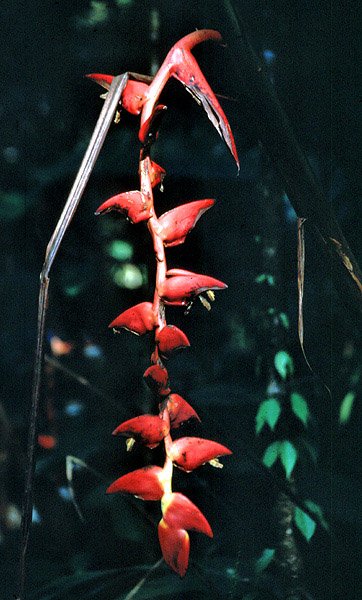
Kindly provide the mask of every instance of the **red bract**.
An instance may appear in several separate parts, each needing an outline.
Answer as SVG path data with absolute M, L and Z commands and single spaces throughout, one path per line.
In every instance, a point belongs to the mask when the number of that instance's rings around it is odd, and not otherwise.
M 220 32 L 205 29 L 194 32 L 184 37 L 171 48 L 154 79 L 133 73 L 126 74 L 122 95 L 119 102 L 124 109 L 135 115 L 142 114 L 138 137 L 141 142 L 139 158 L 139 190 L 124 192 L 114 196 L 101 204 L 96 214 L 115 210 L 121 212 L 134 224 L 146 221 L 156 261 L 155 285 L 153 302 L 142 302 L 124 311 L 109 324 L 113 328 L 123 328 L 139 335 L 154 331 L 154 342 L 149 367 L 144 374 L 144 380 L 157 397 L 159 415 L 142 415 L 128 420 L 117 427 L 113 433 L 127 436 L 127 451 L 131 450 L 136 440 L 153 449 L 161 443 L 164 453 L 164 467 L 152 466 L 138 469 L 119 478 L 108 487 L 107 493 L 128 493 L 145 500 L 161 500 L 162 518 L 157 528 L 164 561 L 181 576 L 185 575 L 188 565 L 190 544 L 188 530 L 194 530 L 212 537 L 211 527 L 202 512 L 184 494 L 172 492 L 174 465 L 188 472 L 207 462 L 216 467 L 222 466 L 217 457 L 232 454 L 229 449 L 214 441 L 193 437 L 184 437 L 174 441 L 170 432 L 193 418 L 201 421 L 194 409 L 178 394 L 171 393 L 168 372 L 164 365 L 172 352 L 190 345 L 187 335 L 176 326 L 167 324 L 167 305 L 186 306 L 188 311 L 197 296 L 208 311 L 215 296 L 214 291 L 227 288 L 226 284 L 212 277 L 181 269 L 167 269 L 166 247 L 182 244 L 199 219 L 215 203 L 213 199 L 194 200 L 165 212 L 158 218 L 154 207 L 153 188 L 162 182 L 165 172 L 151 157 L 154 142 L 158 139 L 159 128 L 167 107 L 157 103 L 168 78 L 173 77 L 180 81 L 207 113 L 208 117 L 227 145 L 239 168 L 238 158 L 234 140 L 228 121 L 214 93 L 207 82 L 191 52 L 194 46 L 205 40 L 221 41 Z M 109 91 L 114 76 L 96 73 L 88 76 Z
M 119 434 L 129 438 L 133 438 L 151 448 L 156 447 L 164 438 L 169 432 L 169 428 L 165 422 L 159 416 L 151 415 L 141 415 L 124 422 L 113 431 L 113 435 L 117 435 Z
M 123 108 L 133 115 L 138 115 L 141 113 L 142 107 L 145 101 L 148 88 L 148 84 L 138 81 L 128 80 L 128 81 L 121 97 L 121 103 Z M 94 73 L 86 75 L 86 76 L 108 90 L 113 80 L 113 76 L 104 74 Z
M 154 322 L 153 307 L 150 302 L 143 302 L 132 307 L 123 312 L 115 319 L 109 325 L 110 328 L 123 328 L 137 335 L 142 335 L 150 331 L 154 328 Z
M 103 214 L 114 210 L 123 213 L 133 224 L 148 220 L 151 216 L 151 209 L 147 197 L 139 191 L 132 191 L 119 194 L 112 197 L 99 206 L 95 213 L 97 215 Z
M 234 139 L 229 123 L 216 97 L 200 69 L 197 62 L 190 51 L 194 46 L 203 41 L 212 39 L 219 42 L 223 39 L 218 31 L 204 29 L 192 32 L 177 42 L 170 50 L 148 89 L 141 117 L 141 126 L 139 138 L 143 144 L 145 140 L 142 136 L 143 131 L 142 126 L 152 114 L 162 90 L 170 77 L 174 77 L 180 81 L 203 108 L 206 112 L 208 117 L 228 147 L 239 167 L 238 157 Z
M 158 532 L 159 540 L 164 560 L 172 569 L 182 577 L 186 574 L 188 565 L 190 544 L 189 536 L 186 530 L 182 529 L 175 529 L 167 525 L 162 518 L 158 526 Z
M 128 493 L 144 500 L 161 500 L 164 492 L 162 481 L 163 468 L 156 466 L 147 466 L 124 475 L 111 484 L 106 491 L 106 493 Z
M 149 171 L 151 186 L 154 187 L 160 184 L 162 185 L 163 180 L 166 174 L 166 172 L 163 168 L 153 161 L 151 161 L 150 160 L 151 164 Z
M 167 106 L 161 104 L 156 106 L 153 112 L 149 118 L 144 122 L 140 129 L 139 137 L 142 138 L 144 146 L 148 146 L 155 142 L 159 134 L 158 133 L 161 120 L 167 109 Z
M 161 505 L 164 522 L 170 527 L 177 529 L 193 530 L 203 533 L 210 537 L 214 537 L 210 526 L 206 518 L 196 506 L 187 497 L 180 493 L 170 493 L 163 496 Z
M 200 419 L 196 412 L 189 403 L 184 400 L 181 396 L 175 393 L 171 393 L 168 397 L 160 406 L 160 410 L 167 409 L 169 414 L 171 427 L 174 429 L 179 427 L 184 423 L 193 418 L 200 421 Z
M 143 376 L 148 386 L 156 393 L 162 396 L 167 396 L 171 391 L 169 387 L 169 380 L 168 373 L 166 368 L 157 364 L 155 365 L 151 365 L 145 372 Z
M 160 294 L 165 303 L 169 304 L 182 305 L 188 304 L 191 299 L 205 291 L 210 290 L 219 290 L 227 288 L 226 284 L 214 278 L 204 275 L 180 269 L 172 269 L 167 271 L 165 280 L 160 287 Z
M 188 233 L 192 230 L 203 213 L 211 207 L 216 202 L 211 199 L 206 199 L 204 200 L 200 200 L 181 205 L 165 213 L 159 217 L 159 223 L 162 227 L 162 230 L 160 234 L 165 246 L 175 246 L 183 243 Z
M 167 325 L 157 332 L 156 337 L 156 342 L 158 346 L 160 354 L 166 358 L 174 351 L 190 346 L 190 343 L 187 337 L 180 329 L 175 326 L 171 325 Z
M 168 453 L 172 461 L 180 468 L 188 472 L 189 472 L 210 461 L 215 459 L 220 456 L 233 454 L 230 450 L 224 446 L 216 442 L 210 440 L 194 437 L 183 437 L 173 442 Z

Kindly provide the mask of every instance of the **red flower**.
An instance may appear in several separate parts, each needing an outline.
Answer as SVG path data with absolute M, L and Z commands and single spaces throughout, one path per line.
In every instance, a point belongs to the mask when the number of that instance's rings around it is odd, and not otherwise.
M 212 39 L 219 42 L 223 39 L 218 31 L 203 29 L 191 33 L 181 39 L 172 47 L 146 92 L 146 99 L 143 106 L 141 118 L 140 141 L 144 144 L 143 125 L 150 117 L 165 85 L 171 76 L 179 80 L 203 108 L 214 126 L 227 145 L 239 167 L 238 157 L 234 139 L 227 119 L 216 97 L 200 69 L 197 62 L 191 53 L 191 49 L 200 42 Z
M 185 422 L 193 418 L 194 418 L 200 421 L 200 419 L 196 412 L 189 403 L 188 403 L 179 395 L 175 393 L 171 393 L 168 397 L 160 406 L 160 411 L 163 411 L 166 407 L 169 413 L 171 428 L 177 428 Z
M 151 186 L 154 187 L 160 183 L 162 187 L 162 183 L 164 178 L 166 174 L 166 172 L 163 168 L 153 161 L 150 161 L 149 175 L 150 177 Z
M 117 435 L 120 434 L 140 442 L 151 448 L 153 448 L 157 446 L 169 432 L 169 428 L 165 422 L 159 416 L 151 415 L 142 415 L 124 422 L 113 431 L 113 435 Z
M 129 493 L 144 500 L 161 500 L 164 493 L 162 481 L 163 469 L 157 466 L 146 466 L 146 467 L 139 469 L 122 476 L 111 484 L 106 491 L 106 493 Z
M 171 391 L 169 387 L 169 380 L 168 373 L 166 368 L 157 364 L 150 366 L 145 372 L 143 376 L 148 386 L 156 393 L 162 396 L 167 396 Z
M 162 518 L 158 526 L 158 532 L 159 540 L 164 560 L 172 569 L 182 577 L 186 574 L 188 564 L 190 543 L 187 531 L 183 529 L 175 529 L 167 525 Z
M 160 295 L 166 304 L 181 305 L 187 305 L 198 295 L 205 291 L 212 290 L 219 290 L 227 288 L 226 284 L 214 278 L 204 275 L 180 269 L 172 269 L 166 272 L 166 278 L 159 291 Z
M 160 234 L 165 246 L 175 246 L 181 244 L 185 241 L 186 235 L 192 230 L 203 213 L 211 207 L 216 202 L 211 199 L 205 199 L 203 200 L 194 201 L 187 204 L 181 205 L 165 213 L 159 217 L 159 223 L 162 227 L 162 230 Z
M 187 337 L 180 329 L 175 326 L 171 325 L 167 325 L 156 333 L 156 342 L 158 346 L 160 354 L 166 358 L 174 351 L 190 346 L 190 343 Z
M 167 110 L 167 106 L 160 104 L 154 108 L 152 113 L 148 119 L 142 124 L 139 133 L 139 138 L 143 140 L 144 147 L 148 148 L 157 140 L 161 121 Z
M 142 335 L 153 330 L 154 326 L 153 305 L 149 302 L 143 302 L 132 307 L 123 312 L 115 319 L 109 325 L 110 328 L 123 328 L 137 335 Z
M 177 529 L 193 530 L 203 533 L 210 537 L 214 537 L 210 526 L 206 518 L 196 506 L 187 497 L 180 493 L 172 493 L 163 495 L 161 507 L 164 521 L 170 527 Z
M 146 83 L 135 81 L 129 79 L 123 92 L 121 98 L 121 104 L 123 108 L 133 115 L 139 115 L 146 98 L 146 94 L 149 86 Z M 94 73 L 86 75 L 86 76 L 102 86 L 108 91 L 114 76 L 105 74 Z
M 95 213 L 97 215 L 104 214 L 113 210 L 121 212 L 134 224 L 147 220 L 151 217 L 151 207 L 146 196 L 139 191 L 134 191 L 126 192 L 113 196 L 99 206 Z
M 210 440 L 194 437 L 183 437 L 173 442 L 169 449 L 168 454 L 174 464 L 183 470 L 189 472 L 208 462 L 213 461 L 220 456 L 233 454 L 230 450 L 224 446 L 216 442 Z M 221 466 L 217 461 L 216 466 Z

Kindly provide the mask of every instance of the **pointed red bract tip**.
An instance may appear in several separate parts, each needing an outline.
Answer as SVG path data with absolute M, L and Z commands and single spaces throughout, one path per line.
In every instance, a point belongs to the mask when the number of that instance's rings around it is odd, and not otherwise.
M 151 365 L 145 372 L 143 376 L 147 384 L 152 391 L 162 396 L 166 396 L 170 394 L 171 390 L 169 386 L 169 380 L 168 373 L 166 368 L 157 364 L 155 365 Z
M 168 526 L 162 518 L 158 526 L 158 532 L 159 540 L 164 560 L 172 569 L 182 577 L 186 574 L 188 565 L 190 544 L 189 536 L 186 530 L 180 529 L 175 529 Z
M 96 73 L 90 73 L 92 74 L 87 74 L 84 76 L 94 81 L 100 85 L 108 91 L 114 77 L 113 75 L 104 74 Z
M 135 190 L 119 194 L 112 197 L 99 206 L 95 213 L 97 215 L 104 214 L 113 210 L 120 212 L 123 214 L 134 224 L 147 220 L 151 217 L 151 207 L 148 202 L 146 196 L 139 191 Z
M 198 415 L 191 405 L 179 395 L 175 393 L 171 393 L 168 397 L 160 406 L 160 411 L 167 409 L 169 413 L 171 428 L 175 429 L 180 427 L 184 423 L 193 418 L 200 422 L 200 419 Z
M 217 30 L 207 29 L 201 29 L 190 33 L 185 36 L 178 41 L 174 46 L 176 48 L 180 48 L 190 50 L 196 45 L 204 41 L 213 40 L 218 42 L 222 42 L 222 35 Z
M 126 421 L 121 424 L 113 431 L 113 435 L 122 435 L 126 437 L 131 437 L 151 448 L 156 447 L 164 438 L 169 432 L 169 427 L 158 415 L 142 415 Z
M 137 335 L 142 335 L 154 329 L 154 321 L 153 308 L 151 302 L 142 302 L 130 308 L 123 312 L 109 324 L 109 328 L 123 328 Z
M 156 342 L 158 345 L 159 351 L 162 356 L 166 358 L 173 352 L 190 346 L 190 343 L 186 335 L 180 329 L 175 326 L 171 325 L 167 325 L 157 332 L 156 337 Z
M 166 172 L 163 168 L 153 161 L 151 161 L 150 166 L 149 173 L 151 185 L 153 188 L 159 184 L 163 185 L 162 184 L 163 180 L 166 174 Z
M 207 520 L 200 510 L 187 497 L 180 493 L 172 493 L 163 495 L 161 506 L 164 520 L 169 527 L 179 529 L 192 530 L 203 533 L 210 537 L 214 537 L 210 526 Z
M 161 500 L 164 493 L 163 486 L 161 482 L 161 478 L 163 473 L 163 468 L 156 466 L 147 466 L 124 475 L 115 481 L 107 488 L 106 492 L 107 494 L 116 493 L 128 493 L 144 500 L 154 501 Z
M 160 235 L 166 247 L 176 246 L 184 242 L 188 233 L 194 228 L 197 222 L 204 212 L 205 212 L 216 202 L 212 199 L 206 199 L 190 202 L 187 204 L 181 205 L 163 214 L 159 218 L 159 224 L 163 227 Z
M 228 448 L 216 442 L 202 438 L 192 437 L 183 437 L 173 442 L 168 452 L 168 454 L 174 464 L 185 471 L 189 472 L 212 460 L 224 455 L 230 455 L 233 453 Z

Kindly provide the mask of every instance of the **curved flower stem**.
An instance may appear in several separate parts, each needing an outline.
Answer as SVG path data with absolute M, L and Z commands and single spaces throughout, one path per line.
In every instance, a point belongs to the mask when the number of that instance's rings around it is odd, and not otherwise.
M 140 188 L 141 192 L 147 199 L 148 207 L 152 216 L 148 221 L 148 228 L 151 235 L 157 264 L 156 271 L 156 280 L 153 305 L 154 317 L 156 326 L 156 330 L 165 326 L 166 322 L 165 315 L 164 304 L 159 295 L 159 290 L 166 277 L 167 266 L 164 246 L 163 241 L 160 236 L 161 227 L 155 213 L 154 208 L 152 186 L 150 171 L 151 171 L 151 161 L 149 156 L 140 160 L 140 165 L 139 169 L 140 177 Z M 156 348 L 155 354 L 158 360 L 158 353 Z

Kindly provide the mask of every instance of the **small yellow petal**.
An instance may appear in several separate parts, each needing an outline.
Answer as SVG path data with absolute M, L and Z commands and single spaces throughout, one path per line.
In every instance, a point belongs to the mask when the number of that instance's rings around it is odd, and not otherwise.
M 135 439 L 131 437 L 131 438 L 126 439 L 126 446 L 127 452 L 130 452 L 132 450 L 135 443 Z

